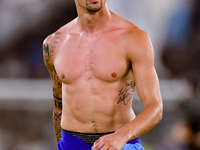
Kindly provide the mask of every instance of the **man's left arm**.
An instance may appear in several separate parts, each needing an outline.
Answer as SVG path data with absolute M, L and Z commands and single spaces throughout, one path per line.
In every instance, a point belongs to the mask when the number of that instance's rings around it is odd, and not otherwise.
M 132 62 L 132 67 L 134 74 L 137 92 L 139 97 L 143 104 L 144 108 L 142 112 L 136 116 L 136 118 L 118 130 L 113 134 L 103 137 L 96 141 L 93 147 L 93 150 L 98 150 L 99 147 L 102 147 L 102 150 L 109 148 L 116 150 L 121 150 L 126 143 L 130 140 L 137 138 L 144 134 L 154 127 L 162 118 L 162 114 L 163 106 L 160 91 L 158 78 L 154 66 L 154 54 L 152 45 L 148 35 L 143 31 L 139 30 L 128 38 L 134 40 L 129 42 L 128 41 L 129 48 L 127 54 L 128 59 Z
M 162 118 L 163 105 L 161 95 L 160 93 L 159 82 L 156 71 L 155 72 L 154 61 L 154 53 L 152 45 L 149 37 L 146 32 L 139 30 L 136 36 L 132 38 L 138 37 L 134 40 L 134 45 L 130 43 L 130 45 L 135 46 L 134 50 L 129 50 L 129 52 L 128 56 L 132 63 L 132 69 L 133 69 L 136 86 L 137 92 L 140 99 L 141 100 L 144 107 L 143 111 L 131 122 L 127 124 L 125 128 L 129 129 L 128 134 L 128 138 L 131 139 L 137 138 L 147 132 L 155 126 Z

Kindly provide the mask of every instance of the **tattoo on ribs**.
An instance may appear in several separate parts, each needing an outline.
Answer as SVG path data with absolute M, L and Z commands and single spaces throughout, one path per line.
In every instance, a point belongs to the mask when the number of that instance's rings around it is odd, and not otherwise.
M 135 87 L 135 82 L 133 81 L 132 80 L 130 84 L 129 84 L 126 82 L 125 88 L 121 88 L 119 92 L 118 96 L 120 96 L 120 97 L 117 103 L 118 104 L 123 101 L 124 105 L 127 105 L 129 101 L 131 101 L 133 97 L 133 92 L 134 92 L 133 88 Z

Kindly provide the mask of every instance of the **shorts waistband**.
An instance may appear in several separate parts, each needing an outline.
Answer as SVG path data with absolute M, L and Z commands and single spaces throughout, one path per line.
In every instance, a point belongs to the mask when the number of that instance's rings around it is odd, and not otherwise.
M 81 139 L 87 143 L 91 145 L 93 145 L 93 143 L 99 139 L 101 137 L 105 135 L 111 134 L 115 132 L 114 131 L 112 132 L 98 133 L 86 133 L 78 132 L 70 131 L 62 129 L 63 131 L 64 132 L 65 132 L 74 136 L 80 139 Z
M 62 129 L 62 140 L 67 141 L 73 141 L 72 138 L 72 137 L 81 139 L 82 140 L 91 145 L 93 145 L 93 143 L 101 137 L 105 135 L 111 134 L 115 132 L 114 131 L 110 132 L 100 133 L 86 133 L 78 132 L 70 131 Z M 131 144 L 135 144 L 137 143 L 141 144 L 141 140 L 139 136 L 138 138 L 136 138 L 127 142 L 127 143 Z

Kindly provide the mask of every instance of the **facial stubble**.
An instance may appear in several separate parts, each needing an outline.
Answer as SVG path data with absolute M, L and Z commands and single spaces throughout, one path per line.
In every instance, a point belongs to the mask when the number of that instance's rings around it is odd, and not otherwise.
M 99 3 L 95 4 L 96 3 L 91 4 L 87 1 L 89 0 L 85 0 L 86 3 L 86 7 L 88 11 L 94 13 L 99 11 L 100 9 L 101 11 L 102 5 L 102 0 L 100 0 L 100 3 L 98 4 Z

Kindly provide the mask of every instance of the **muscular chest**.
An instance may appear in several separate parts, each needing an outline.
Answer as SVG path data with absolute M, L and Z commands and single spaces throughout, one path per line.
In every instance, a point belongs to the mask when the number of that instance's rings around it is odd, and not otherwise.
M 97 78 L 104 81 L 111 82 L 118 79 L 123 77 L 127 72 L 129 67 L 128 63 L 125 58 L 125 51 L 123 46 L 119 38 L 110 38 L 102 37 L 100 38 L 72 38 L 68 39 L 65 43 L 63 43 L 58 52 L 54 63 L 56 71 L 60 77 L 65 76 L 64 82 L 71 82 L 81 78 L 88 79 Z

